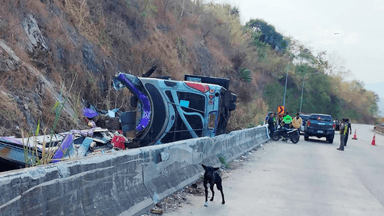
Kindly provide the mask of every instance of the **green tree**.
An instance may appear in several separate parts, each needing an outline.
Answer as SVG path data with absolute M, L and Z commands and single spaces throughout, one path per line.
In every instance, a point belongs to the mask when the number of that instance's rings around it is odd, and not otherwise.
M 288 40 L 284 39 L 283 35 L 277 32 L 276 31 L 275 27 L 269 24 L 265 21 L 261 19 L 253 19 L 246 23 L 246 27 L 251 29 L 254 33 L 254 40 L 258 40 L 263 43 L 269 44 L 270 45 L 272 49 L 274 49 L 278 51 L 284 51 L 288 46 Z
M 248 82 L 248 83 L 252 81 L 252 75 L 250 70 L 246 68 L 241 68 L 238 74 L 238 78 L 242 81 L 244 82 Z

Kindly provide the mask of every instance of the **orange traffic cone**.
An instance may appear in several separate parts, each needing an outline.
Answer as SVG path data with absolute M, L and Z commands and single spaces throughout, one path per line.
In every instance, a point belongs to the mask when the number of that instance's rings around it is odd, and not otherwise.
M 375 141 L 375 135 L 374 133 L 373 139 L 371 144 L 372 146 L 376 146 Z
M 357 140 L 356 129 L 355 130 L 354 137 L 351 139 L 356 140 Z

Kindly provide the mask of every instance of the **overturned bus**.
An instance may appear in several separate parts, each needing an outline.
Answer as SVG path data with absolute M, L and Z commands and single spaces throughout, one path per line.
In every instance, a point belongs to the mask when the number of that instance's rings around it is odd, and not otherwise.
M 127 87 L 133 95 L 130 99 L 130 105 L 135 110 L 121 113 L 119 120 L 123 134 L 132 139 L 136 146 L 144 146 L 167 143 L 187 139 L 201 137 L 211 137 L 225 133 L 230 114 L 236 107 L 237 96 L 229 91 L 229 79 L 208 77 L 192 75 L 185 75 L 185 80 L 181 81 L 171 80 L 170 77 L 165 77 L 149 78 L 156 68 L 154 67 L 140 77 L 124 73 L 120 73 L 113 79 L 113 86 L 117 90 Z
M 166 77 L 149 78 L 156 68 L 154 67 L 140 77 L 120 72 L 114 79 L 112 83 L 116 90 L 127 87 L 132 94 L 130 101 L 131 111 L 122 112 L 117 109 L 104 111 L 90 105 L 83 109 L 84 116 L 96 125 L 87 130 L 73 130 L 63 133 L 22 138 L 8 137 L 0 137 L 0 163 L 2 167 L 1 172 L 27 166 L 32 166 L 40 164 L 42 160 L 55 163 L 68 158 L 74 158 L 111 152 L 115 148 L 122 149 L 126 147 L 133 148 L 165 143 L 206 136 L 211 137 L 225 133 L 230 114 L 236 107 L 237 96 L 228 91 L 229 85 L 228 79 L 190 75 L 186 75 L 184 81 L 176 81 Z M 117 130 L 121 131 L 126 137 L 122 137 Z

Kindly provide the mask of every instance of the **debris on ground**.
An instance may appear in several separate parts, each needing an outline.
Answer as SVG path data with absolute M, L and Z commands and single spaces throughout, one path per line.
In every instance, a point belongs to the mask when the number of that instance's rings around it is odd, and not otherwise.
M 86 156 L 103 154 L 121 150 L 125 150 L 131 141 L 117 131 L 110 131 L 110 130 L 97 127 L 85 130 L 72 130 L 68 132 L 50 135 L 31 136 L 26 138 L 4 137 L 0 137 L 0 147 L 4 152 L 8 152 L 8 154 L 1 154 L 1 158 L 16 164 L 20 167 L 33 166 L 33 161 L 43 158 L 43 153 L 51 155 L 46 161 L 54 163 L 73 158 L 81 158 Z M 25 155 L 27 153 L 30 162 L 26 162 Z
M 204 196 L 204 189 L 200 186 L 198 185 L 202 185 L 202 179 L 200 179 L 193 184 L 185 187 L 179 191 L 165 198 L 161 201 L 155 205 L 155 207 L 151 209 L 151 211 L 146 214 L 142 214 L 141 216 L 150 216 L 156 214 L 160 214 L 158 213 L 153 213 L 156 212 L 160 212 L 160 208 L 161 209 L 163 213 L 168 212 L 172 212 L 176 210 L 184 203 L 188 203 L 188 197 L 191 196 Z
M 99 109 L 85 101 L 82 101 L 83 105 L 82 113 L 85 123 L 90 128 L 80 130 L 76 129 L 66 132 L 47 135 L 39 135 L 37 129 L 36 136 L 28 134 L 22 138 L 8 137 L 0 137 L 0 150 L 7 154 L 0 154 L 0 157 L 10 163 L 16 165 L 20 168 L 41 164 L 54 163 L 74 158 L 80 158 L 93 155 L 98 155 L 126 149 L 139 147 L 135 145 L 135 127 L 126 128 L 125 122 L 135 121 L 137 115 L 132 115 L 131 111 L 126 112 L 116 109 L 104 111 Z
M 164 211 L 162 209 L 158 208 L 153 208 L 152 210 L 151 208 L 151 213 L 154 214 L 160 214 L 160 215 L 164 213 Z

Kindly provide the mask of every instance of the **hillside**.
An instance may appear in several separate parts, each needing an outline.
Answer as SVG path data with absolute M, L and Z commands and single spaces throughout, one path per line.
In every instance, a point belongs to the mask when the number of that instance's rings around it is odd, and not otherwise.
M 341 70 L 325 61 L 326 53 L 312 54 L 310 50 L 299 43 L 276 32 L 271 25 L 261 20 L 250 20 L 246 26 L 241 25 L 239 18 L 240 11 L 229 5 L 206 4 L 199 0 L 192 1 L 160 0 L 29 0 L 9 1 L 1 0 L 0 9 L 0 109 L 0 136 L 9 135 L 21 136 L 22 131 L 35 131 L 40 121 L 42 131 L 53 126 L 56 114 L 53 108 L 59 101 L 63 106 L 63 111 L 56 128 L 57 132 L 86 126 L 80 114 L 82 101 L 87 101 L 102 109 L 111 109 L 116 107 L 127 109 L 129 91 L 116 93 L 110 85 L 112 77 L 119 71 L 139 75 L 154 65 L 158 67 L 155 76 L 170 76 L 174 79 L 182 80 L 185 74 L 196 74 L 210 76 L 225 77 L 231 79 L 231 90 L 238 94 L 238 105 L 230 120 L 230 130 L 260 124 L 268 110 L 275 110 L 277 105 L 281 105 L 283 99 L 286 70 L 288 73 L 287 109 L 291 112 L 299 111 L 302 81 L 305 80 L 302 112 L 319 112 L 328 113 L 339 118 L 347 116 L 357 122 L 372 123 L 376 120 L 372 117 L 377 113 L 377 96 L 372 92 L 366 90 L 357 82 L 345 82 L 342 78 L 346 71 Z

